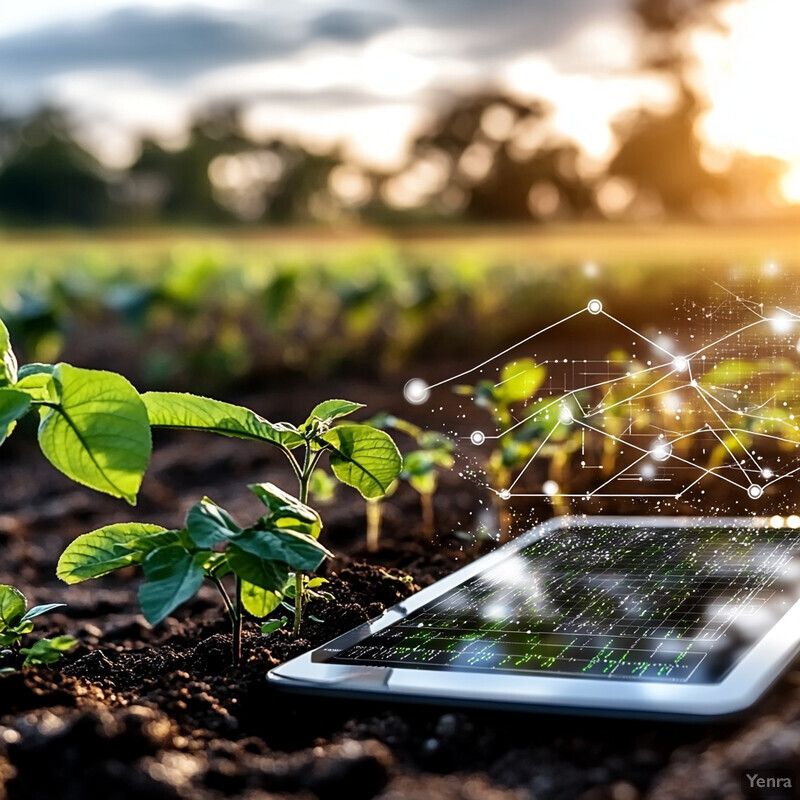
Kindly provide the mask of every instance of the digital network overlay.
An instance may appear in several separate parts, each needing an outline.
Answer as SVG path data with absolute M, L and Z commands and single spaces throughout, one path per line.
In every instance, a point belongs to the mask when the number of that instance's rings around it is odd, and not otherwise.
M 549 358 L 540 363 L 559 370 L 557 392 L 551 381 L 528 400 L 506 430 L 492 430 L 492 422 L 466 436 L 473 446 L 489 447 L 532 420 L 553 420 L 531 455 L 506 488 L 492 488 L 501 498 L 561 496 L 567 498 L 620 497 L 680 499 L 702 482 L 723 481 L 754 502 L 770 487 L 800 473 L 800 411 L 796 419 L 787 387 L 788 367 L 800 352 L 800 315 L 778 307 L 766 315 L 761 305 L 735 297 L 750 318 L 735 320 L 736 326 L 724 333 L 711 329 L 705 344 L 683 350 L 666 337 L 645 335 L 609 313 L 599 299 L 592 299 L 582 308 L 462 372 L 431 384 L 418 377 L 406 382 L 403 395 L 410 404 L 424 405 L 438 388 L 452 388 L 468 376 L 490 372 L 504 356 L 584 315 L 611 322 L 632 341 L 638 357 L 618 361 L 574 358 Z M 595 470 L 592 488 L 565 492 L 552 480 L 539 481 L 538 491 L 532 490 L 530 471 L 568 433 L 581 441 L 575 457 L 582 470 Z M 608 474 L 588 442 L 599 437 L 625 455 Z M 762 366 L 762 374 L 753 374 L 753 364 L 774 364 L 780 375 L 771 374 L 772 366 Z M 715 375 L 726 370 L 727 380 L 715 382 Z M 740 368 L 739 383 L 730 380 Z

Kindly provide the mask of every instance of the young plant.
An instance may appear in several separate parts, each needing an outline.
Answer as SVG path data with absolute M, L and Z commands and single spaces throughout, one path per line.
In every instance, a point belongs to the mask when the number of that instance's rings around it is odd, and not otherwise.
M 453 453 L 454 447 L 453 442 L 443 435 L 433 431 L 426 431 L 414 424 L 390 414 L 382 413 L 370 420 L 370 424 L 381 429 L 389 428 L 405 434 L 413 439 L 418 448 L 403 456 L 403 465 L 399 478 L 405 481 L 419 494 L 422 513 L 423 529 L 428 536 L 433 537 L 435 530 L 434 507 L 433 497 L 438 487 L 438 469 L 451 469 L 454 462 Z M 368 501 L 367 511 L 368 527 L 368 549 L 377 550 L 382 511 L 380 500 Z
M 575 394 L 535 398 L 546 378 L 546 368 L 527 358 L 505 364 L 500 371 L 500 379 L 497 383 L 487 380 L 479 381 L 475 386 L 461 386 L 456 389 L 458 393 L 470 396 L 476 405 L 489 411 L 499 432 L 486 464 L 487 476 L 497 504 L 503 492 L 512 489 L 521 471 L 536 458 L 547 463 L 547 479 L 562 489 L 567 483 L 570 458 L 580 445 L 580 433 L 573 420 L 580 412 L 580 405 Z M 511 522 L 507 506 L 503 503 L 497 508 L 500 521 L 501 536 L 506 536 L 510 532 Z M 557 514 L 568 513 L 569 508 L 558 491 L 552 495 L 553 508 Z
M 42 605 L 27 609 L 27 600 L 20 591 L 10 585 L 0 585 L 0 674 L 15 672 L 15 665 L 2 666 L 7 662 L 18 663 L 22 659 L 22 667 L 42 666 L 57 663 L 65 652 L 69 650 L 77 644 L 77 640 L 70 636 L 60 636 L 49 639 L 40 639 L 27 648 L 20 647 L 22 639 L 33 631 L 34 626 L 33 619 L 56 608 L 63 607 L 62 603 Z
M 76 482 L 134 504 L 151 455 L 152 445 L 150 426 L 145 406 L 137 390 L 122 376 L 111 372 L 82 369 L 66 364 L 30 364 L 19 367 L 5 325 L 0 320 L 0 445 L 9 437 L 22 417 L 35 413 L 39 416 L 38 440 L 41 451 L 54 467 Z
M 181 393 L 151 392 L 142 396 L 153 428 L 170 428 L 206 431 L 232 437 L 260 441 L 275 447 L 285 455 L 297 479 L 299 500 L 303 503 L 307 502 L 313 477 L 323 457 L 327 455 L 332 473 L 338 481 L 354 488 L 368 501 L 383 498 L 401 472 L 402 460 L 396 445 L 388 434 L 367 423 L 357 424 L 343 419 L 364 406 L 358 403 L 337 399 L 325 401 L 314 407 L 305 422 L 298 426 L 285 422 L 272 423 L 246 408 L 194 395 Z M 295 578 L 295 602 L 302 608 L 306 588 L 299 574 Z
M 249 486 L 269 511 L 249 527 L 242 527 L 224 510 L 207 498 L 191 506 L 182 529 L 168 530 L 156 525 L 137 523 L 114 524 L 80 536 L 67 547 L 58 562 L 57 575 L 69 585 L 99 577 L 128 566 L 141 565 L 146 580 L 138 592 L 142 613 L 150 624 L 156 625 L 196 594 L 205 580 L 209 580 L 219 591 L 231 625 L 233 662 L 238 663 L 241 658 L 243 610 L 261 619 L 275 610 L 297 585 L 307 589 L 308 578 L 331 553 L 317 541 L 322 525 L 319 515 L 311 508 L 270 483 Z M 294 636 L 298 635 L 303 611 L 303 591 L 294 598 Z M 234 591 L 232 598 L 222 581 L 228 575 L 233 575 Z

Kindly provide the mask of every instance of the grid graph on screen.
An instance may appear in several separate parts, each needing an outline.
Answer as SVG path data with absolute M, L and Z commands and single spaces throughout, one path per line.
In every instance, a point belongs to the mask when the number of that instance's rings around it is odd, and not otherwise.
M 686 682 L 719 680 L 758 625 L 759 616 L 771 609 L 787 610 L 794 598 L 789 574 L 793 559 L 800 551 L 800 530 L 742 527 L 632 528 L 624 526 L 586 527 L 551 534 L 515 553 L 486 572 L 459 585 L 395 625 L 369 637 L 334 659 L 338 662 L 546 674 L 582 677 Z

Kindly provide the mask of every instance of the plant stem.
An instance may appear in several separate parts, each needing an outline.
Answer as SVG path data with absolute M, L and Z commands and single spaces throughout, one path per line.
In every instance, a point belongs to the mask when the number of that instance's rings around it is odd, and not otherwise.
M 241 579 L 237 576 L 235 582 L 235 612 L 233 628 L 232 645 L 232 654 L 234 666 L 238 665 L 241 661 L 242 657 L 242 638 L 243 616 L 242 587 Z
M 292 634 L 292 638 L 298 638 L 300 634 L 304 596 L 303 577 L 302 573 L 298 572 L 295 575 L 295 610 Z
M 435 531 L 434 504 L 432 493 L 420 493 L 420 499 L 422 510 L 423 528 L 424 532 L 429 538 L 433 538 Z
M 210 578 L 217 588 L 222 598 L 232 626 L 234 626 L 236 614 L 235 609 L 226 590 L 220 579 L 215 575 L 211 573 Z
M 378 499 L 371 499 L 366 501 L 367 535 L 367 547 L 368 551 L 373 552 L 378 551 L 383 507 L 382 502 Z

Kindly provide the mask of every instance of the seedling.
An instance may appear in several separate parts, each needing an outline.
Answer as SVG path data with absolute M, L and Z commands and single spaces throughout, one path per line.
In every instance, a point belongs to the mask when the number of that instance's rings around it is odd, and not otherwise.
M 5 326 L 0 320 L 0 445 L 8 438 L 22 418 L 34 412 L 39 416 L 38 441 L 43 455 L 61 472 L 78 483 L 134 504 L 151 455 L 152 443 L 147 411 L 137 390 L 122 376 L 111 372 L 82 369 L 63 363 L 53 365 L 36 363 L 19 367 Z
M 265 442 L 279 449 L 286 457 L 298 481 L 298 497 L 303 504 L 307 502 L 312 478 L 323 456 L 327 454 L 332 472 L 338 481 L 354 488 L 368 501 L 383 497 L 399 475 L 402 464 L 400 453 L 389 435 L 369 424 L 355 424 L 341 420 L 364 406 L 351 401 L 335 399 L 319 403 L 299 427 L 287 422 L 272 423 L 246 408 L 194 395 L 181 393 L 152 392 L 143 395 L 151 425 L 156 428 L 174 428 L 214 432 L 222 435 Z M 295 577 L 295 602 L 302 609 L 305 587 L 298 572 Z M 299 632 L 299 616 L 295 616 L 295 635 Z
M 579 399 L 573 394 L 534 398 L 543 385 L 546 377 L 546 368 L 530 359 L 520 359 L 503 365 L 497 384 L 484 379 L 473 386 L 460 386 L 455 389 L 458 393 L 470 396 L 478 406 L 489 411 L 499 432 L 486 464 L 487 477 L 492 488 L 500 522 L 501 535 L 507 535 L 510 529 L 510 515 L 502 494 L 514 487 L 517 472 L 536 458 L 548 463 L 548 478 L 562 489 L 568 482 L 568 466 L 572 455 L 580 445 L 580 434 L 571 421 L 580 411 Z M 569 509 L 559 491 L 551 499 L 556 514 L 568 513 Z M 524 415 L 514 414 L 522 408 Z
M 207 498 L 191 507 L 181 530 L 168 530 L 156 525 L 132 523 L 110 525 L 79 537 L 66 548 L 58 563 L 57 575 L 69 585 L 99 577 L 128 566 L 140 565 L 146 578 L 138 594 L 142 612 L 149 624 L 156 625 L 197 593 L 204 580 L 210 580 L 219 592 L 231 623 L 233 662 L 241 660 L 243 610 L 261 619 L 274 611 L 299 583 L 305 590 L 308 574 L 314 572 L 331 553 L 317 541 L 322 525 L 319 515 L 311 508 L 270 483 L 249 486 L 269 511 L 249 527 L 242 527 L 224 510 Z M 304 595 L 302 591 L 294 599 L 294 635 L 299 635 Z M 234 597 L 230 596 L 222 580 L 231 573 L 234 578 Z
M 406 454 L 403 459 L 403 466 L 399 478 L 407 482 L 420 496 L 423 524 L 423 530 L 431 538 L 435 531 L 434 506 L 433 498 L 438 486 L 438 470 L 452 468 L 454 462 L 453 453 L 454 447 L 453 442 L 443 435 L 433 431 L 426 431 L 408 421 L 383 412 L 370 420 L 370 424 L 381 429 L 389 428 L 406 434 L 414 440 L 418 448 Z M 380 500 L 368 501 L 367 509 L 368 529 L 368 549 L 375 551 L 378 546 L 382 509 Z
M 15 672 L 15 666 L 1 666 L 6 662 L 18 662 L 22 659 L 22 667 L 28 667 L 46 665 L 57 663 L 65 652 L 69 650 L 77 644 L 77 640 L 70 636 L 60 636 L 49 639 L 40 639 L 27 648 L 20 647 L 23 638 L 34 630 L 33 619 L 56 608 L 63 607 L 63 603 L 41 605 L 28 609 L 26 597 L 17 589 L 8 585 L 0 585 L 0 674 Z

